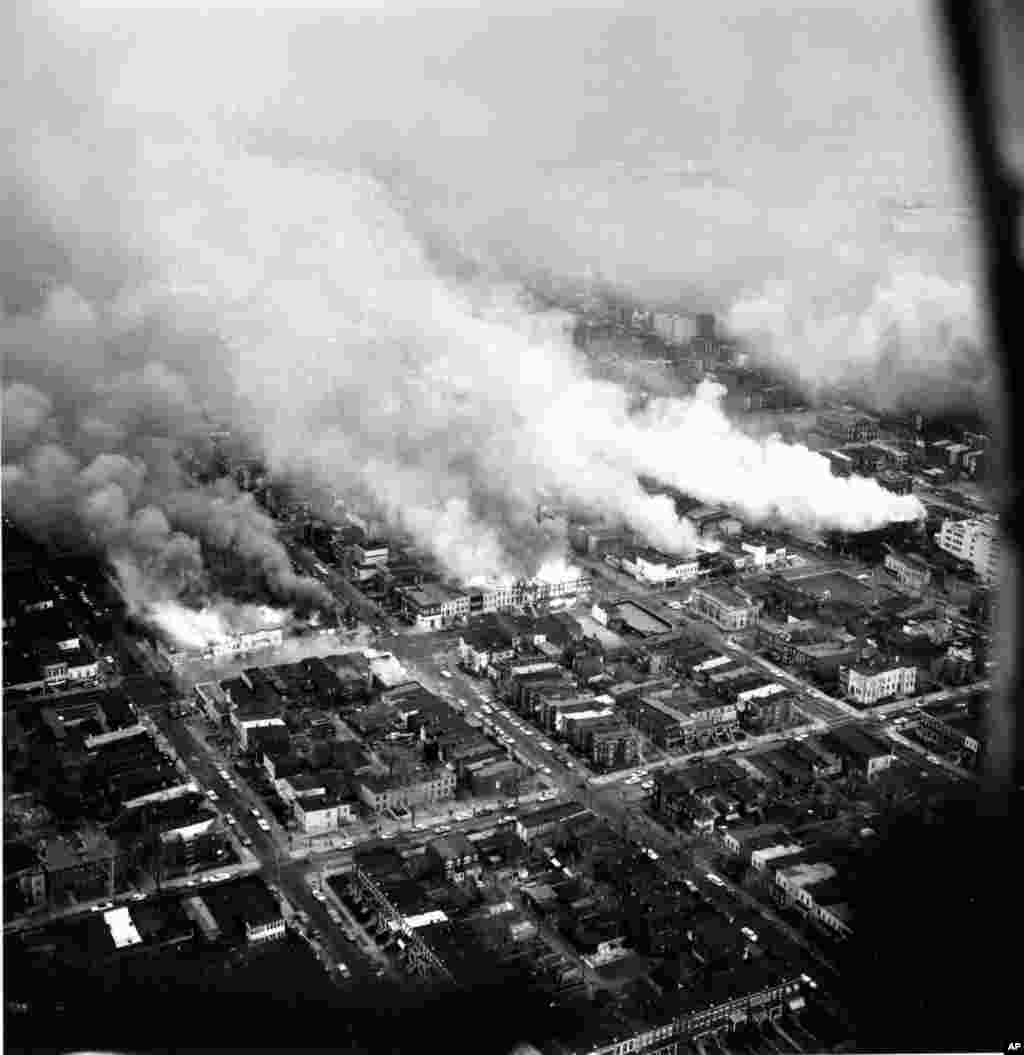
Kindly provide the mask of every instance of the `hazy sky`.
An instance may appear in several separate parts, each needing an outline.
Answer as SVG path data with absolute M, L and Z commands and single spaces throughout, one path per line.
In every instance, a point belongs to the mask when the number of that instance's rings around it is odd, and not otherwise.
M 143 9 L 113 15 L 96 3 L 59 5 L 60 17 L 24 18 L 19 49 L 38 105 L 58 132 L 73 129 L 112 150 L 116 129 L 201 131 L 205 124 L 283 158 L 299 156 L 333 165 L 373 166 L 410 204 L 417 222 L 439 229 L 473 254 L 512 255 L 558 271 L 595 268 L 613 279 L 661 293 L 691 286 L 717 302 L 761 281 L 801 273 L 876 267 L 889 248 L 882 199 L 910 195 L 957 202 L 955 151 L 924 6 L 916 3 L 765 5 L 727 1 L 717 4 L 559 5 L 553 13 L 504 3 L 405 8 L 405 14 L 357 13 L 346 3 L 310 15 L 270 8 L 258 15 L 241 4 L 208 5 L 215 13 Z M 964 269 L 963 240 L 933 241 L 927 248 L 945 271 Z M 138 139 L 129 133 L 119 148 L 135 150 Z

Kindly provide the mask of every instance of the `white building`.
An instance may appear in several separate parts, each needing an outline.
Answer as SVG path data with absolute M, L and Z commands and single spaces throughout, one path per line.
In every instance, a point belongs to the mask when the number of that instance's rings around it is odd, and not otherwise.
M 981 581 L 991 583 L 998 579 L 1000 572 L 1000 542 L 997 519 L 993 516 L 960 520 L 945 519 L 935 539 L 940 548 L 960 559 L 970 563 Z
M 840 667 L 840 685 L 845 696 L 863 705 L 871 705 L 881 700 L 891 697 L 908 695 L 914 692 L 916 687 L 917 669 L 913 666 L 894 666 L 857 665 L 848 667 Z
M 787 554 L 786 548 L 782 546 L 770 546 L 766 544 L 757 544 L 746 542 L 740 542 L 740 549 L 750 555 L 752 565 L 759 569 L 774 567 L 777 563 L 784 562 Z
M 643 549 L 623 556 L 621 562 L 622 570 L 641 582 L 652 585 L 666 585 L 693 580 L 697 578 L 699 567 L 698 561 L 694 558 L 680 558 L 667 555 L 651 549 Z

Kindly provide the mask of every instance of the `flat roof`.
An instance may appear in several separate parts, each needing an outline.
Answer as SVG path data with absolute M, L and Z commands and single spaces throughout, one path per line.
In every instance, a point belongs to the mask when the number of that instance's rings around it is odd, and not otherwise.
M 711 598 L 724 605 L 735 608 L 747 608 L 751 606 L 751 602 L 734 588 L 721 584 L 706 584 L 694 587 L 694 593 L 699 592 Z
M 635 602 L 629 601 L 623 601 L 616 605 L 616 614 L 622 618 L 634 629 L 641 633 L 650 635 L 662 633 L 673 628 L 671 623 L 655 615 Z

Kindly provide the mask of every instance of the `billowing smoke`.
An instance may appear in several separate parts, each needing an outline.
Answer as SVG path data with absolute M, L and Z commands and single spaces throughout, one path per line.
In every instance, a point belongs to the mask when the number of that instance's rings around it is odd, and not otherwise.
M 170 641 L 185 649 L 200 652 L 226 642 L 236 633 L 282 626 L 288 621 L 288 613 L 266 607 L 240 606 L 224 603 L 199 609 L 188 607 L 173 599 L 154 602 L 143 607 L 138 613 L 145 618 Z
M 637 411 L 622 386 L 590 377 L 572 348 L 564 318 L 527 311 L 513 286 L 496 280 L 506 256 L 571 272 L 596 258 L 604 271 L 628 287 L 660 274 L 661 285 L 708 285 L 708 299 L 727 303 L 737 290 L 762 290 L 766 274 L 796 273 L 859 214 L 849 202 L 880 190 L 862 158 L 842 188 L 824 175 L 824 155 L 799 150 L 799 171 L 819 189 L 810 197 L 789 177 L 784 141 L 767 150 L 743 129 L 762 127 L 758 92 L 735 88 L 726 103 L 691 114 L 683 145 L 670 143 L 677 115 L 659 131 L 637 128 L 635 92 L 610 118 L 631 129 L 627 157 L 609 159 L 600 152 L 622 140 L 599 122 L 560 124 L 540 107 L 526 108 L 517 66 L 515 99 L 474 104 L 469 86 L 454 94 L 432 61 L 402 61 L 420 34 L 352 21 L 258 24 L 243 57 L 223 41 L 238 28 L 230 17 L 204 21 L 201 33 L 187 19 L 81 35 L 53 22 L 28 23 L 8 66 L 20 92 L 7 133 L 13 208 L 4 212 L 5 496 L 11 510 L 40 531 L 86 538 L 114 559 L 127 591 L 148 607 L 175 600 L 196 607 L 220 596 L 313 605 L 324 599 L 316 585 L 294 575 L 271 521 L 229 484 L 197 485 L 180 468 L 181 449 L 200 451 L 213 421 L 228 423 L 278 474 L 327 487 L 408 535 L 458 580 L 529 575 L 564 549 L 564 520 L 537 520 L 542 498 L 628 525 L 654 546 L 691 553 L 697 542 L 669 499 L 643 490 L 641 473 L 757 519 L 820 527 L 867 527 L 920 514 L 912 499 L 896 498 L 869 481 L 832 478 L 824 461 L 803 448 L 756 441 L 735 431 L 724 418 L 713 388 L 693 398 L 659 398 Z M 777 354 L 803 373 L 818 339 L 785 319 L 799 312 L 800 291 L 772 296 L 783 305 L 734 312 L 734 322 L 779 333 Z M 474 48 L 506 54 L 504 30 L 480 44 L 473 32 L 441 37 L 464 48 L 455 62 L 467 86 L 489 84 L 492 63 L 463 68 Z M 720 114 L 730 113 L 732 141 L 759 151 L 681 164 L 679 150 L 697 141 L 717 143 Z M 649 67 L 617 54 L 600 16 L 601 61 L 627 80 Z M 177 39 L 191 57 L 189 78 L 163 63 L 161 46 Z M 623 36 L 641 55 L 666 37 L 624 21 Z M 716 30 L 716 47 L 760 40 L 758 25 Z M 911 320 L 890 296 L 868 335 Z M 384 85 L 366 56 L 397 48 Z M 893 144 L 926 123 L 908 103 Z M 623 177 L 643 156 L 656 169 L 638 183 Z M 887 28 L 862 43 L 865 55 L 889 47 Z M 568 130 L 579 150 L 564 166 L 549 159 L 561 154 Z M 804 53 L 772 83 L 803 77 Z M 612 76 L 587 89 L 619 98 Z M 789 133 L 805 144 L 812 130 L 798 123 Z M 47 71 L 64 70 L 59 93 Z M 521 129 L 506 112 L 531 115 Z
M 831 273 L 826 282 L 802 277 L 800 282 L 775 281 L 734 303 L 726 323 L 733 333 L 746 339 L 757 358 L 789 376 L 812 398 L 842 392 L 879 411 L 919 410 L 925 413 L 990 409 L 994 395 L 993 363 L 985 347 L 975 289 L 969 281 L 949 279 L 918 260 L 898 257 L 879 274 L 855 275 Z
M 79 418 L 70 413 L 62 423 L 55 415 L 51 398 L 29 385 L 16 382 L 3 388 L 4 432 L 3 500 L 6 512 L 38 535 L 66 546 L 91 549 L 109 558 L 130 611 L 157 623 L 177 640 L 193 640 L 200 625 L 249 629 L 255 609 L 226 600 L 225 594 L 270 598 L 309 609 L 330 606 L 330 596 L 317 582 L 295 575 L 271 520 L 226 480 L 201 488 L 174 461 L 175 445 L 128 429 L 137 424 L 138 404 L 131 409 L 131 422 L 122 414 L 112 418 L 111 387 L 102 385 L 104 417 L 97 416 L 100 407 L 84 403 Z M 105 445 L 144 452 L 145 458 L 112 451 L 91 452 Z M 188 605 L 214 605 L 203 618 Z M 195 631 L 176 636 L 192 619 L 198 620 Z M 230 583 L 224 573 L 225 561 L 237 571 Z M 163 378 L 163 370 L 152 370 L 150 376 Z

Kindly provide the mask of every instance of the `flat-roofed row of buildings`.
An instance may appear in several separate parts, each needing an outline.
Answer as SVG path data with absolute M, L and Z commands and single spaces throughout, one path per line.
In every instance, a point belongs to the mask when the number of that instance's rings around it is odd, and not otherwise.
M 402 588 L 398 592 L 403 617 L 417 627 L 435 630 L 472 617 L 570 598 L 575 599 L 585 598 L 589 593 L 591 582 L 589 575 L 577 569 L 571 569 L 566 578 L 560 581 L 524 580 L 482 588 L 458 588 L 435 582 L 425 582 L 415 587 Z

